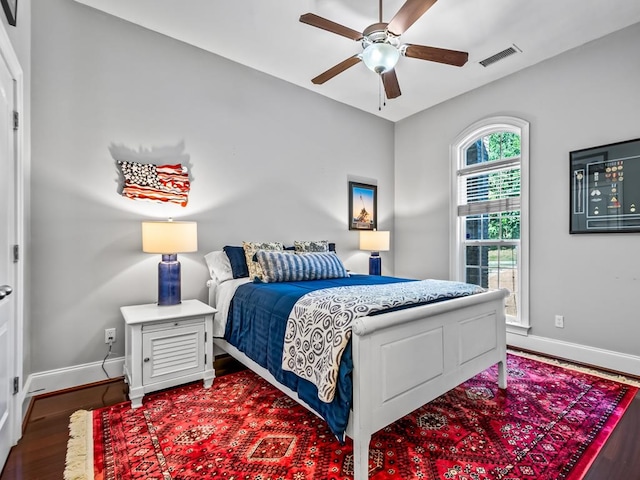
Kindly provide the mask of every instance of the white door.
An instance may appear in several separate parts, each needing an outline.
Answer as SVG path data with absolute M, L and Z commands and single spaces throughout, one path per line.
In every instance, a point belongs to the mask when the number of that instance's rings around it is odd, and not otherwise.
M 17 274 L 17 268 L 13 261 L 12 251 L 16 236 L 16 199 L 15 194 L 16 170 L 13 122 L 14 100 L 14 81 L 4 60 L 0 55 L 0 471 L 4 465 L 14 441 L 13 425 L 17 406 L 13 394 L 13 378 L 15 374 L 16 330 L 16 296 L 14 291 Z

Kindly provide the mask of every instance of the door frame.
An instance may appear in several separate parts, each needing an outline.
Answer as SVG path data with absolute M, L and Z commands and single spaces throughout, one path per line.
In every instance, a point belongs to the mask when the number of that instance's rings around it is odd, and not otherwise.
M 24 94 L 24 74 L 4 24 L 0 21 L 0 55 L 5 62 L 14 81 L 14 110 L 19 114 L 19 128 L 14 131 L 15 150 L 14 154 L 15 166 L 15 213 L 16 217 L 14 239 L 19 248 L 19 260 L 16 265 L 14 282 L 15 320 L 15 330 L 14 371 L 10 373 L 10 377 L 19 377 L 19 391 L 14 395 L 11 407 L 13 415 L 9 420 L 9 431 L 11 435 L 11 441 L 14 446 L 21 437 L 23 404 L 25 399 L 24 387 L 25 381 L 23 369 L 24 359 L 24 350 L 25 256 L 25 159 L 29 157 L 26 153 L 25 135 Z

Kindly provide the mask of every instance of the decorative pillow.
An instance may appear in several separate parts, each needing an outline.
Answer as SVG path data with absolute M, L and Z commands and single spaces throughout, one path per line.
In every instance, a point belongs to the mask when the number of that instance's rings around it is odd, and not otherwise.
M 258 250 L 256 256 L 263 272 L 262 281 L 268 283 L 279 282 L 313 280 L 335 278 L 341 278 L 350 276 L 342 263 L 335 253 L 329 252 L 313 252 L 302 255 L 292 255 L 281 252 Z
M 259 250 L 278 251 L 283 251 L 283 244 L 279 242 L 266 242 L 262 243 L 258 242 L 243 242 L 243 246 L 246 262 L 248 268 L 249 276 L 253 281 L 257 280 L 261 282 L 263 274 L 262 269 L 255 255 Z
M 222 248 L 226 254 L 230 262 L 233 275 L 233 279 L 248 277 L 249 273 L 244 251 L 243 247 L 239 246 L 226 246 Z
M 230 261 L 227 255 L 224 251 L 213 251 L 204 256 L 207 265 L 212 279 L 220 283 L 233 279 L 233 273 Z
M 328 241 L 324 240 L 319 241 L 294 241 L 294 248 L 297 253 L 318 252 L 328 252 L 329 250 Z

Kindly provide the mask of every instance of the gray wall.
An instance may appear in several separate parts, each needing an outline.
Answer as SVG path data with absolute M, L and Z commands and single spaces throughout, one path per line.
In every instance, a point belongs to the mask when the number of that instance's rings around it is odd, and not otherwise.
M 292 242 L 297 239 L 328 239 L 337 243 L 339 254 L 349 269 L 366 272 L 368 253 L 359 252 L 357 233 L 347 230 L 347 180 L 369 180 L 378 183 L 379 228 L 393 230 L 394 184 L 393 174 L 394 130 L 393 124 L 200 50 L 117 19 L 70 0 L 33 0 L 32 74 L 33 122 L 31 333 L 32 372 L 39 372 L 102 360 L 106 352 L 103 328 L 119 327 L 115 355 L 124 355 L 124 333 L 119 306 L 155 302 L 158 256 L 141 253 L 140 222 L 147 219 L 172 217 L 199 221 L 199 253 L 182 255 L 183 297 L 206 300 L 204 254 L 227 244 L 238 244 L 244 240 Z M 110 149 L 116 147 L 149 159 L 179 160 L 192 165 L 192 191 L 187 208 L 133 201 L 117 195 L 117 173 Z M 393 257 L 384 258 L 385 272 L 393 272 Z
M 640 317 L 638 295 L 640 288 L 640 234 L 568 235 L 568 160 L 570 151 L 640 137 L 639 119 L 640 105 L 640 65 L 637 48 L 640 43 L 640 23 L 437 106 L 396 124 L 396 160 L 395 273 L 400 276 L 449 277 L 449 145 L 466 127 L 483 118 L 498 115 L 517 116 L 530 122 L 530 316 L 533 335 L 636 356 L 640 355 Z M 554 328 L 554 314 L 565 315 L 565 329 Z
M 26 339 L 32 364 L 25 374 L 99 361 L 104 357 L 103 328 L 119 327 L 115 355 L 123 355 L 123 326 L 118 307 L 156 300 L 156 256 L 140 252 L 140 221 L 152 218 L 181 218 L 199 221 L 199 253 L 183 255 L 183 297 L 206 299 L 204 254 L 223 245 L 248 240 L 283 240 L 326 238 L 337 242 L 340 255 L 351 270 L 367 271 L 367 254 L 357 251 L 357 233 L 346 230 L 347 179 L 378 182 L 380 229 L 395 230 L 392 240 L 393 255 L 383 253 L 384 273 L 415 277 L 448 277 L 449 242 L 449 142 L 478 119 L 501 114 L 518 116 L 531 122 L 531 321 L 535 335 L 639 356 L 640 324 L 634 301 L 639 277 L 638 234 L 572 236 L 568 235 L 568 151 L 640 137 L 638 126 L 640 64 L 634 47 L 640 43 L 639 24 L 428 110 L 395 125 L 268 76 L 114 18 L 69 0 L 32 0 L 32 58 L 33 150 L 31 188 L 31 272 Z M 192 165 L 193 190 L 187 208 L 131 201 L 117 196 L 117 175 L 110 148 L 116 147 L 150 159 L 179 159 Z M 565 330 L 553 328 L 553 315 L 565 315 Z

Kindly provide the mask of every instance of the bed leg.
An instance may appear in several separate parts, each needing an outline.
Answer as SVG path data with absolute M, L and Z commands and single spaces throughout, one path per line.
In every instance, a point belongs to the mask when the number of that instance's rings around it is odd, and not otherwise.
M 371 435 L 357 435 L 358 439 L 354 439 L 353 444 L 354 477 L 354 480 L 367 480 L 369 477 L 369 459 L 368 461 L 369 453 L 369 446 L 371 438 Z
M 506 389 L 507 387 L 507 371 L 506 360 L 505 360 L 498 362 L 498 385 L 500 389 Z

